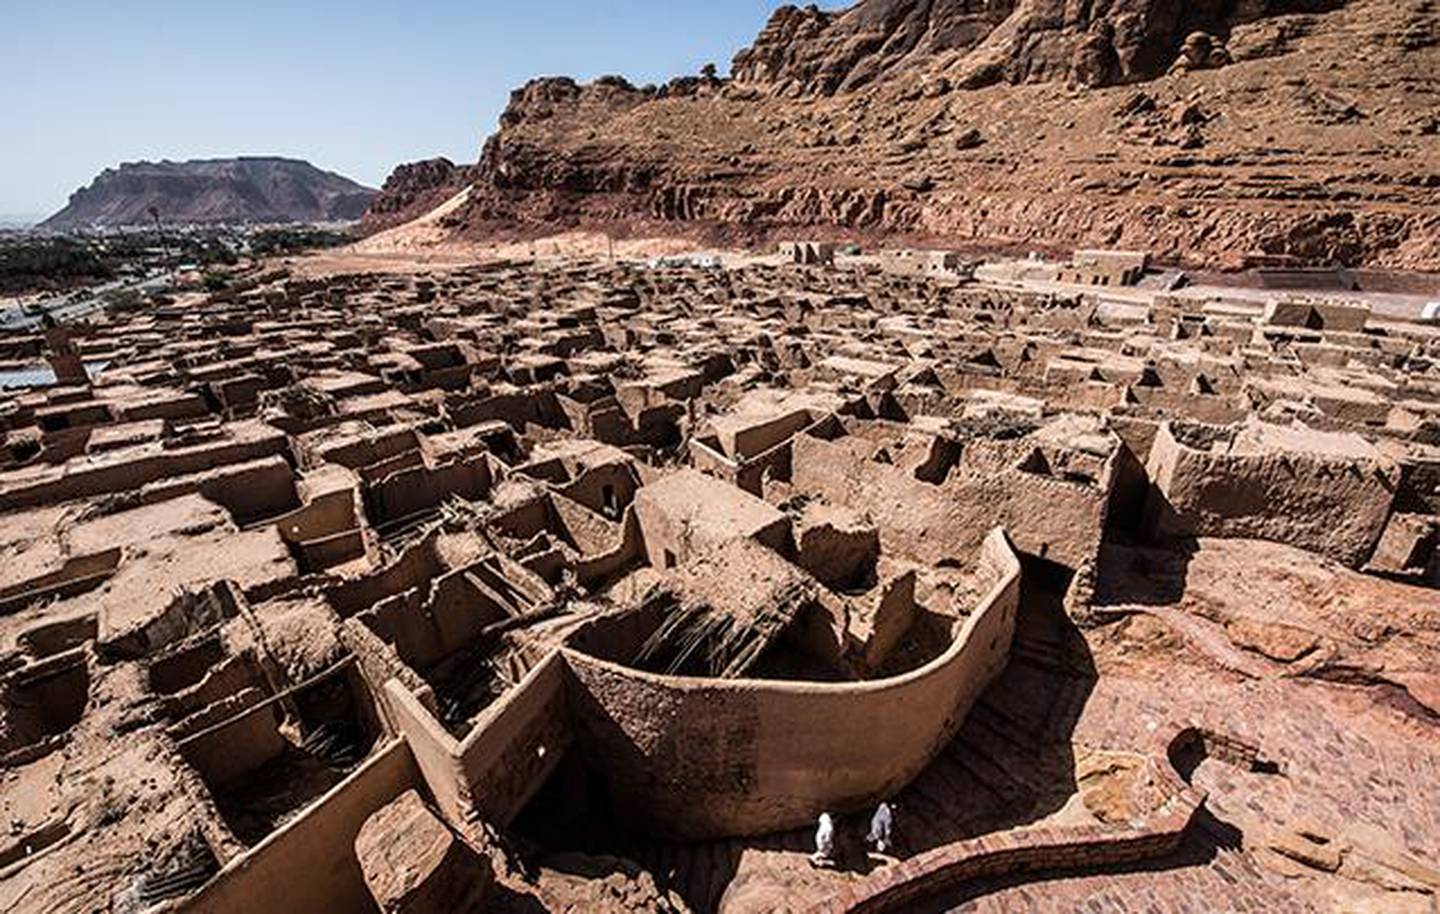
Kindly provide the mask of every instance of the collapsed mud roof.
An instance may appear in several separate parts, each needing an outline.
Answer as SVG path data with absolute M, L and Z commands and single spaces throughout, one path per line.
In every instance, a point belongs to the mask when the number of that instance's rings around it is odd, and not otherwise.
M 1194 910 L 1432 903 L 1440 887 L 1436 653 L 1440 648 L 1440 336 L 1332 298 L 1253 300 L 1140 286 L 1144 256 L 1090 251 L 1043 280 L 1038 262 L 962 270 L 944 253 L 872 258 L 803 246 L 715 266 L 529 260 L 415 274 L 271 275 L 249 287 L 0 338 L 7 358 L 51 360 L 56 382 L 4 393 L 0 531 L 0 907 L 15 912 L 860 911 L 1025 904 Z M 895 817 L 897 842 L 878 857 L 859 845 L 879 803 Z M 840 836 L 832 867 L 812 867 L 814 823 L 827 813 Z

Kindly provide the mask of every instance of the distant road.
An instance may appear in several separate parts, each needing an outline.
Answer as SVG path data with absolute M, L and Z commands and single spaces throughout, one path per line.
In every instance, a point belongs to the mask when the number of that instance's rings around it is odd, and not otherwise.
M 143 292 L 163 289 L 169 285 L 174 275 L 172 270 L 137 279 L 124 279 L 47 296 L 32 298 L 0 309 L 0 329 L 14 330 L 34 328 L 40 324 L 40 313 L 48 313 L 61 323 L 84 317 L 104 309 L 103 297 L 110 293 L 130 290 Z M 18 302 L 11 298 L 8 302 Z

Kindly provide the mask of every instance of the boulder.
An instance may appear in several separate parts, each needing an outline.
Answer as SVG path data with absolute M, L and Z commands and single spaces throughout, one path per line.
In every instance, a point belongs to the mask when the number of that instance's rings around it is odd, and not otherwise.
M 376 812 L 365 822 L 355 840 L 355 850 L 367 885 L 379 909 L 387 914 L 419 914 L 480 912 L 494 877 L 490 863 L 471 850 L 426 806 L 414 789 L 409 791 Z

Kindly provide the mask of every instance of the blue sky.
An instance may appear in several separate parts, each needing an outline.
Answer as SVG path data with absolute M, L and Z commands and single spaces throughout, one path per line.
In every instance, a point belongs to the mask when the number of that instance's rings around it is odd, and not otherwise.
M 0 0 L 0 215 L 50 213 L 103 168 L 122 161 L 269 154 L 294 156 L 377 186 L 396 163 L 438 155 L 473 162 L 484 136 L 492 132 L 510 91 L 532 76 L 565 74 L 583 78 L 618 72 L 638 83 L 658 82 L 714 62 L 724 72 L 734 51 L 749 43 L 781 0 L 489 0 L 422 2 L 232 0 L 225 2 L 158 0 Z

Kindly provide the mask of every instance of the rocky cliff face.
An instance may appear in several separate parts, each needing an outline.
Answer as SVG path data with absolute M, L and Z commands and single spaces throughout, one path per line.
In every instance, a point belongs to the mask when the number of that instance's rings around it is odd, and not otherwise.
M 443 157 L 398 166 L 388 178 L 364 215 L 360 231 L 369 234 L 418 218 L 443 203 L 470 183 L 473 166 L 458 165 Z
M 42 224 L 44 228 L 63 229 L 94 227 L 109 228 L 152 224 L 152 208 L 168 224 L 244 224 L 354 221 L 365 212 L 377 192 L 346 178 L 298 160 L 256 157 L 182 162 L 128 163 L 101 173 L 90 185 L 75 192 L 65 208 Z
M 755 239 L 767 235 L 899 236 L 956 246 L 1029 248 L 1118 245 L 1148 248 L 1173 261 L 1196 264 L 1255 252 L 1354 265 L 1440 269 L 1440 8 L 1431 0 L 865 0 L 841 13 L 787 7 L 776 12 L 753 46 L 736 55 L 732 80 L 689 78 L 640 89 L 614 77 L 583 86 L 566 79 L 539 80 L 514 93 L 498 133 L 485 144 L 469 204 L 447 218 L 455 230 L 479 237 L 499 230 L 540 232 L 576 226 Z
M 790 7 L 778 9 L 754 46 L 737 54 L 732 72 L 738 82 L 762 86 L 783 95 L 828 95 L 855 91 L 893 74 L 922 75 L 963 87 L 976 88 L 998 82 L 1072 82 L 1094 86 L 1143 81 L 1162 75 L 1177 61 L 1191 35 L 1227 36 L 1237 27 L 1279 16 L 1325 12 L 1343 6 L 1343 0 L 1137 0 L 950 0 L 869 0 L 840 14 Z

